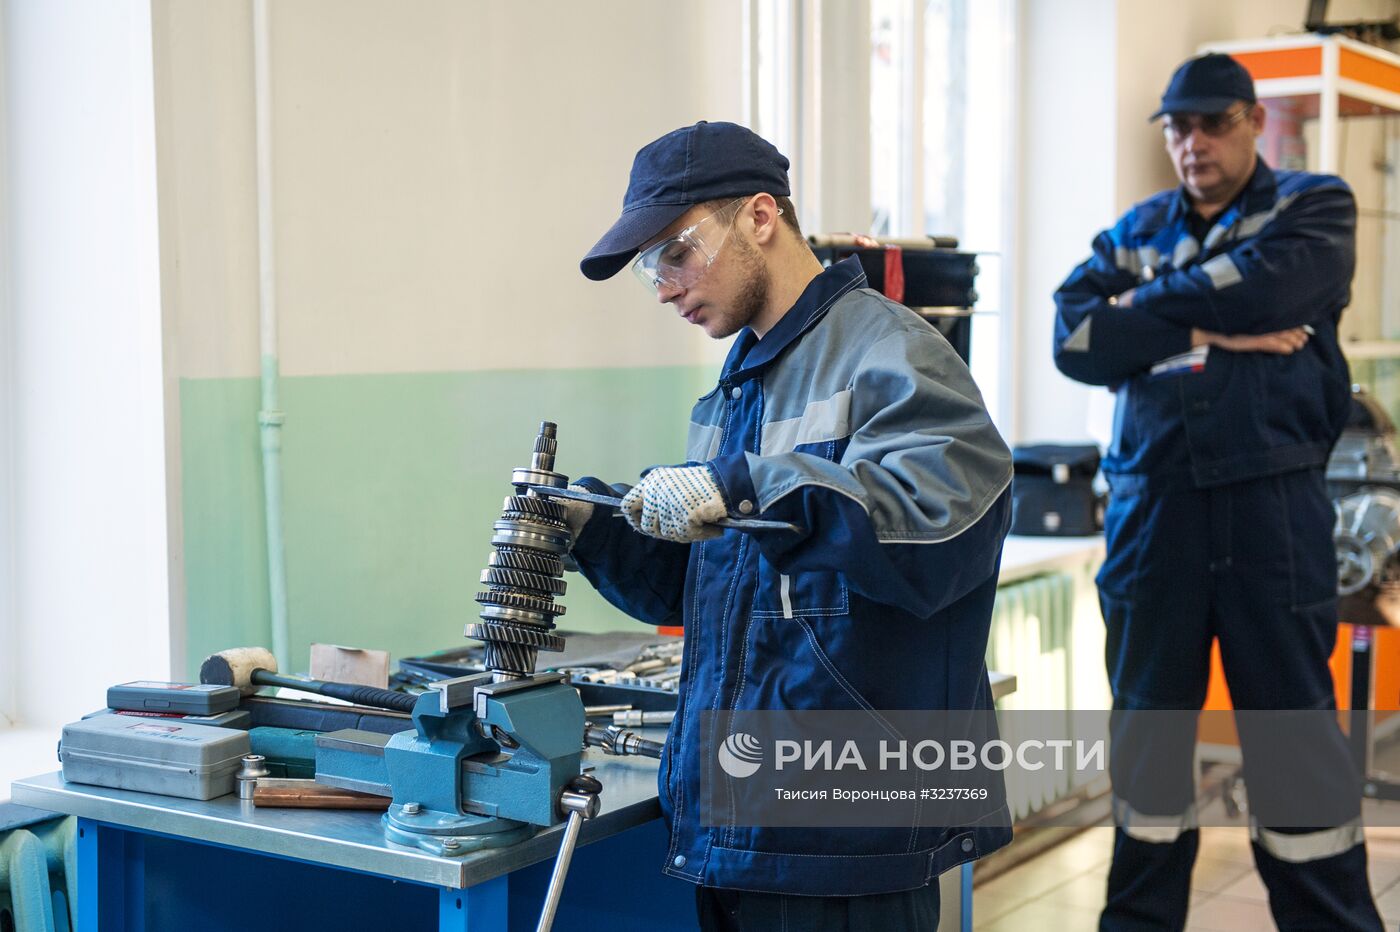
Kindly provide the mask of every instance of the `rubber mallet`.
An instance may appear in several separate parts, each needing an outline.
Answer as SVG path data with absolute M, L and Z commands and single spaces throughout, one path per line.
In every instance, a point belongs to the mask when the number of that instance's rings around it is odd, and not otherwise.
M 230 648 L 204 659 L 200 669 L 200 683 L 238 687 L 244 695 L 251 695 L 260 686 L 279 687 L 308 692 L 339 699 L 359 705 L 411 713 L 417 701 L 417 696 L 372 686 L 330 682 L 277 674 L 277 660 L 267 648 Z

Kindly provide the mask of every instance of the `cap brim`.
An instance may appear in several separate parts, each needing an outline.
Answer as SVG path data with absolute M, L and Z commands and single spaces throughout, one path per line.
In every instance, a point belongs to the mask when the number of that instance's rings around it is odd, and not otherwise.
M 1184 97 L 1163 101 L 1161 107 L 1148 118 L 1150 123 L 1169 113 L 1195 113 L 1210 114 L 1221 113 L 1227 110 L 1236 102 L 1241 102 L 1241 97 Z M 1247 103 L 1255 103 L 1250 101 L 1243 101 Z
M 662 232 L 693 205 L 686 203 L 649 205 L 626 211 L 588 253 L 580 264 L 581 271 L 589 280 L 602 281 L 615 275 L 635 256 L 641 246 Z

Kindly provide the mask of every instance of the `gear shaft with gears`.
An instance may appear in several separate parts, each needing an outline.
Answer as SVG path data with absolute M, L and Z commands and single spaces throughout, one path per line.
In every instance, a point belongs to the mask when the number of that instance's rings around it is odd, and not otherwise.
M 539 650 L 562 651 L 565 639 L 553 633 L 554 620 L 566 610 L 553 599 L 564 594 L 563 559 L 572 544 L 563 505 L 530 491 L 530 484 L 566 488 L 569 477 L 554 471 L 557 425 L 542 421 L 529 466 L 513 470 L 511 480 L 517 493 L 505 498 L 500 518 L 493 525 L 493 551 L 479 580 L 487 587 L 475 596 L 482 607 L 481 621 L 467 624 L 464 635 L 485 642 L 485 666 L 500 679 L 520 678 L 534 673 Z

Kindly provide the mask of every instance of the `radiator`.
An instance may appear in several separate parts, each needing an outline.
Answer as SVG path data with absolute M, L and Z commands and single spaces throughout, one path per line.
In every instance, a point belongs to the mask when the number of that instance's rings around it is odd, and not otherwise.
M 989 640 L 987 661 L 989 668 L 1017 676 L 1017 690 L 997 702 L 998 712 L 1034 711 L 1039 722 L 1021 721 L 1015 714 L 999 714 L 1002 738 L 1014 746 L 1018 740 L 1047 737 L 1029 732 L 1059 712 L 1063 737 L 1088 737 L 1074 734 L 1073 720 L 1066 710 L 1110 708 L 1110 697 L 1103 663 L 1103 627 L 1092 578 L 1092 565 L 1074 571 L 1052 572 L 1002 586 L 997 592 Z M 1013 767 L 1006 772 L 1008 803 L 1014 818 L 1021 819 L 1067 795 L 1089 779 L 1069 770 L 1043 769 L 1032 773 Z

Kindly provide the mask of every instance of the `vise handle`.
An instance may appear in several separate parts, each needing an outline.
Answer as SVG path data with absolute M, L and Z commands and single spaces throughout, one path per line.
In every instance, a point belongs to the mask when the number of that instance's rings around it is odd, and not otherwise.
M 560 793 L 559 808 L 568 814 L 564 835 L 549 885 L 536 932 L 550 932 L 557 910 L 565 879 L 583 820 L 595 817 L 600 809 L 599 795 L 602 789 L 600 781 L 588 774 L 580 774 Z

